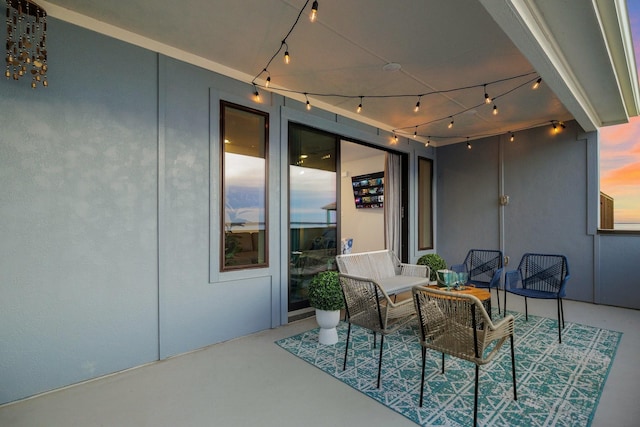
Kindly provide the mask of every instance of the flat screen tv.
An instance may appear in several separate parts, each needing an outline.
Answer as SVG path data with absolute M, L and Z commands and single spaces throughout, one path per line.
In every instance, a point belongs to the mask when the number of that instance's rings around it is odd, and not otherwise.
M 383 208 L 384 198 L 384 172 L 374 172 L 376 173 L 371 173 L 352 177 L 352 183 L 355 205 L 357 209 L 368 208 Z

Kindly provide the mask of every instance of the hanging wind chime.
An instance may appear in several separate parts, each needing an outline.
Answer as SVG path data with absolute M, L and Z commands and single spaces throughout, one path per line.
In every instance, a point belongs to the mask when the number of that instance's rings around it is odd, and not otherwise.
M 26 75 L 32 75 L 31 87 L 35 89 L 40 82 L 44 87 L 48 86 L 47 77 L 46 22 L 46 11 L 35 3 L 28 0 L 6 0 L 7 7 L 6 14 L 7 31 L 6 52 L 6 68 L 5 77 L 17 80 Z

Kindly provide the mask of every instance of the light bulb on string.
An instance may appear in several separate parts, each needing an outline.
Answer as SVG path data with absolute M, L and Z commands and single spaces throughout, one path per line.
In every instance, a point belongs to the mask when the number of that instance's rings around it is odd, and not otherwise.
M 484 84 L 484 94 L 485 102 L 486 104 L 490 104 L 492 100 L 491 99 L 488 94 L 486 90 L 486 84 Z
M 471 143 L 469 141 L 469 137 L 467 137 L 467 149 L 469 149 L 469 151 L 472 147 Z
M 510 142 L 514 142 L 515 138 L 514 133 L 511 133 L 510 140 Z
M 494 105 L 493 110 L 493 115 L 495 115 L 493 116 L 498 115 L 498 110 L 497 105 Z
M 541 77 L 540 79 L 539 77 L 534 84 L 532 86 L 532 90 L 535 90 L 539 88 L 542 81 Z
M 418 97 L 418 100 L 414 108 L 414 112 L 419 112 L 420 108 L 420 101 L 421 97 Z
M 429 135 L 427 142 L 425 143 L 425 147 L 429 147 L 431 140 L 430 142 L 430 137 Z
M 452 119 L 450 123 L 449 122 L 448 127 L 449 129 L 453 128 L 454 124 L 454 120 Z
M 285 46 L 284 60 L 285 64 L 290 64 L 290 57 L 288 49 L 288 44 L 284 41 L 283 40 L 282 45 Z
M 271 81 L 270 73 L 265 67 L 262 72 L 260 74 L 266 73 L 267 75 L 267 77 L 265 81 L 265 86 L 267 89 L 270 85 Z M 255 79 L 254 80 L 255 82 Z M 254 85 L 255 87 L 255 84 Z
M 358 106 L 356 111 L 357 113 L 361 113 L 363 107 L 362 106 L 362 101 L 363 97 L 360 97 L 360 102 Z
M 558 133 L 559 131 L 555 122 L 552 122 L 553 133 Z
M 261 102 L 260 94 L 258 90 L 256 85 L 254 83 L 254 98 L 255 102 Z
M 416 128 L 414 132 L 413 136 L 414 140 L 417 136 L 417 125 Z
M 318 6 L 318 2 L 319 1 L 315 0 L 312 5 L 310 16 L 310 20 L 311 22 L 315 22 L 317 18 Z

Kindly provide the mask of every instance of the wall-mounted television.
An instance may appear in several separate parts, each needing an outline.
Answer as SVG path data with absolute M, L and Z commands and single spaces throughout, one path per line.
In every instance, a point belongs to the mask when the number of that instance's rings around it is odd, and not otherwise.
M 367 174 L 352 177 L 352 183 L 355 205 L 357 209 L 366 208 L 383 208 L 384 198 L 384 172 L 377 172 L 373 173 Z

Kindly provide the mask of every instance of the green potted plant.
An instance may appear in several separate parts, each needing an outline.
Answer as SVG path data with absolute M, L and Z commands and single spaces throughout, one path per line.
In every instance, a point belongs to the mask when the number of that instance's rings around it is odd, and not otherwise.
M 427 254 L 420 257 L 417 262 L 418 265 L 427 265 L 430 269 L 430 282 L 437 282 L 437 271 L 440 270 L 447 269 L 447 265 L 444 259 L 439 255 L 434 253 L 432 254 Z
M 338 271 L 323 271 L 315 275 L 310 282 L 308 290 L 308 296 L 310 305 L 316 309 L 316 319 L 320 327 L 319 340 L 320 344 L 332 345 L 338 341 L 338 336 L 336 328 L 340 319 L 340 310 L 344 308 L 344 299 L 340 285 Z

